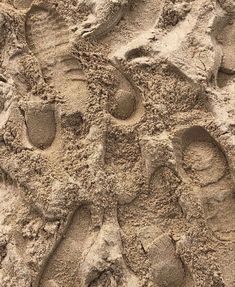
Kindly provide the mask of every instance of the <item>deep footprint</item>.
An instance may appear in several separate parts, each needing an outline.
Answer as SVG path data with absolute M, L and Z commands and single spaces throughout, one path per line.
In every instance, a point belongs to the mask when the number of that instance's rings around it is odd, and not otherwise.
M 51 146 L 55 138 L 56 134 L 56 128 L 55 113 L 53 105 L 43 105 L 39 103 L 30 103 L 27 108 L 24 112 L 28 138 L 30 143 L 34 146 L 40 149 L 45 149 Z
M 108 112 L 112 115 L 114 119 L 118 120 L 120 122 L 128 124 L 128 123 L 132 124 L 134 122 L 139 121 L 144 111 L 144 110 L 139 92 L 136 87 L 132 84 L 130 79 L 126 77 L 122 71 L 118 69 L 114 68 L 113 72 L 116 80 L 116 85 L 117 85 L 115 93 L 109 95 L 107 104 Z

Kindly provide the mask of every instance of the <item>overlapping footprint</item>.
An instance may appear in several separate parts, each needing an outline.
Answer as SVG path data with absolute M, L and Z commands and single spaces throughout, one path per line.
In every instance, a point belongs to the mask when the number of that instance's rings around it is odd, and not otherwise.
M 65 22 L 54 10 L 42 5 L 43 6 L 32 5 L 30 9 L 27 13 L 26 22 L 26 38 L 29 47 L 39 62 L 45 82 L 53 87 L 62 96 L 65 101 L 64 106 L 66 111 L 76 114 L 84 111 L 87 92 L 86 80 L 78 61 L 71 55 L 69 29 Z M 38 280 L 35 284 L 42 287 L 51 286 L 75 286 L 78 278 L 76 278 L 83 247 L 83 243 L 88 233 L 90 222 L 90 215 L 89 210 L 85 207 L 80 207 L 74 214 L 64 237 L 57 244 L 39 276 Z M 56 110 L 53 104 L 44 103 L 40 101 L 33 101 L 27 104 L 23 111 L 25 119 L 29 141 L 36 147 L 42 149 L 48 148 L 53 142 L 55 138 L 57 129 L 56 120 Z

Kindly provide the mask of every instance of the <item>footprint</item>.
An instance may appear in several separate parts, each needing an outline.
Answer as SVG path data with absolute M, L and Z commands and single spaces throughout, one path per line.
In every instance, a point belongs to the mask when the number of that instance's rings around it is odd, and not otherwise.
M 75 213 L 64 237 L 46 265 L 39 284 L 39 287 L 71 287 L 78 286 L 79 279 L 77 273 L 81 259 L 83 250 L 83 246 L 89 231 L 90 221 L 91 223 L 90 213 L 87 207 L 80 207 Z
M 40 103 L 36 103 L 30 102 L 25 110 L 21 110 L 24 116 L 27 129 L 27 133 L 29 141 L 31 144 L 40 149 L 45 149 L 51 146 L 55 138 L 56 132 L 56 128 L 55 111 L 53 106 L 49 104 L 44 105 Z
M 141 152 L 138 140 L 138 137 L 136 133 L 132 131 L 126 131 L 122 128 L 111 126 L 110 130 L 107 132 L 106 145 L 106 151 L 104 159 L 105 161 L 105 167 L 108 174 L 115 174 L 115 177 L 112 176 L 115 183 L 115 192 L 119 203 L 122 204 L 130 202 L 140 193 L 143 183 L 143 178 L 139 178 L 139 172 L 141 172 L 142 163 L 141 158 Z M 129 177 L 126 177 L 126 173 L 127 169 L 132 171 Z
M 55 87 L 55 89 L 65 97 L 65 99 L 70 105 L 67 109 L 74 111 L 79 107 L 80 111 L 85 103 L 87 92 L 87 86 L 83 71 L 82 71 L 78 60 L 73 57 L 70 52 L 70 46 L 69 39 L 70 41 L 69 28 L 63 20 L 55 11 L 51 11 L 47 9 L 33 5 L 27 15 L 26 26 L 26 37 L 29 48 L 30 48 L 39 61 L 46 82 Z
M 13 4 L 15 8 L 20 9 L 28 9 L 33 1 L 34 0 L 14 0 Z
M 230 74 L 235 74 L 235 60 L 233 54 L 234 56 L 235 42 L 235 22 L 232 24 L 230 24 L 226 26 L 225 27 L 221 32 L 218 37 L 218 40 L 220 44 L 221 42 L 223 53 L 223 57 L 221 67 L 222 71 L 227 73 Z
M 203 187 L 217 182 L 226 174 L 227 166 L 226 158 L 217 144 L 207 132 L 203 128 L 199 127 L 194 127 L 185 131 L 182 138 L 183 148 L 183 158 L 184 168 L 188 176 L 196 183 Z
M 153 274 L 154 282 L 160 287 L 173 287 L 184 286 L 185 277 L 185 273 L 184 268 L 180 259 L 176 254 L 174 245 L 171 238 L 168 235 L 164 234 L 159 237 L 155 239 L 154 243 L 149 252 L 152 263 Z
M 123 90 L 119 89 L 112 99 L 110 99 L 109 106 L 110 113 L 116 118 L 123 120 L 125 120 L 131 117 L 132 114 L 134 113 L 136 105 L 136 100 L 134 95 L 130 92 Z
M 106 34 L 104 38 L 102 38 L 102 43 L 107 45 L 108 49 L 106 48 L 107 53 L 112 53 L 117 50 L 124 45 L 126 45 L 129 41 L 133 39 L 143 31 L 146 31 L 152 27 L 156 21 L 160 12 L 162 4 L 160 0 L 139 0 L 137 1 L 129 1 L 129 7 L 130 8 L 126 9 L 124 17 L 121 20 L 110 32 Z M 119 32 L 122 31 L 122 33 Z
M 133 286 L 140 287 L 139 280 L 135 274 L 131 271 L 127 265 L 124 257 L 122 253 L 122 248 L 121 231 L 118 224 L 110 221 L 111 222 L 104 222 L 100 230 L 87 249 L 84 255 L 84 261 L 82 262 L 80 271 L 81 285 L 79 286 L 88 287 L 93 287 L 110 286 L 114 287 L 118 286 L 123 287 L 131 287 Z
M 87 19 L 83 22 L 79 31 L 79 35 L 80 34 L 85 37 L 100 37 L 105 35 L 112 30 L 115 25 L 118 24 L 121 19 L 127 10 L 128 10 L 129 0 L 124 0 L 126 1 L 120 0 L 115 1 L 105 0 L 92 0 L 91 2 L 87 1 L 90 5 L 91 10 L 91 14 L 88 15 Z
M 235 74 L 233 75 L 226 73 L 221 70 L 219 70 L 217 76 L 217 83 L 218 87 L 222 89 L 233 85 L 233 82 L 235 78 Z
M 194 127 L 185 131 L 182 137 L 183 153 L 182 157 L 183 161 L 183 166 L 186 174 L 194 184 L 201 188 L 194 191 L 200 190 L 199 196 L 203 205 L 208 225 L 214 233 L 215 236 L 221 240 L 231 241 L 235 239 L 235 200 L 234 193 L 235 187 L 231 177 L 229 167 L 225 156 L 217 142 L 211 137 L 207 131 L 200 127 Z
M 224 28 L 218 36 L 217 39 L 219 43 L 220 43 L 222 47 L 223 55 L 221 66 L 218 75 L 217 81 L 219 88 L 223 88 L 227 86 L 233 82 L 235 78 L 235 60 L 233 56 L 234 55 L 235 45 L 235 22 L 233 23 L 228 25 L 224 27 Z
M 5 77 L 4 75 L 0 74 L 0 128 L 2 128 L 8 120 L 10 113 L 13 100 L 13 86 L 8 81 Z
M 210 142 L 204 141 L 196 141 L 191 143 L 190 143 L 185 151 L 184 156 L 184 162 L 186 171 L 193 181 L 195 181 L 202 186 L 206 186 L 217 182 L 225 175 L 226 171 L 226 162 L 224 157 L 219 150 L 217 146 Z
M 117 86 L 116 90 L 113 94 L 109 95 L 108 100 L 107 106 L 108 112 L 112 115 L 114 120 L 119 123 L 124 124 L 132 124 L 140 120 L 143 114 L 144 110 L 140 95 L 138 91 L 128 78 L 123 73 L 120 66 L 120 68 L 114 68 L 114 75 L 116 80 Z

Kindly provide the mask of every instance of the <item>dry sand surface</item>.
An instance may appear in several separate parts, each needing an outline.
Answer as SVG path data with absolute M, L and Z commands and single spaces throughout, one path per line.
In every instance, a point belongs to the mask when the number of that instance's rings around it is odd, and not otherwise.
M 1 0 L 0 8 L 0 287 L 235 287 L 235 0 Z

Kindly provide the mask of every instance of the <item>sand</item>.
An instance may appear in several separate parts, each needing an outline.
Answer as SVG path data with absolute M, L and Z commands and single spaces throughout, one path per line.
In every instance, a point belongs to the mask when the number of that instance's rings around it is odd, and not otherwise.
M 235 0 L 1 0 L 0 5 L 0 266 L 0 287 L 235 287 Z

